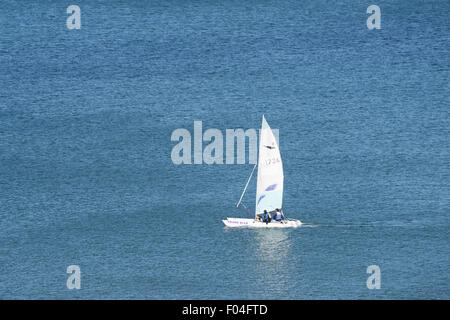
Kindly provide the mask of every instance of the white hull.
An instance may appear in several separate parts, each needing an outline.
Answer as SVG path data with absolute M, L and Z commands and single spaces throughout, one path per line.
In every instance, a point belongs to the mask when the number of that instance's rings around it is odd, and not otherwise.
M 257 228 L 294 228 L 298 227 L 303 223 L 299 220 L 294 220 L 290 219 L 284 220 L 280 222 L 273 220 L 269 223 L 264 222 L 253 219 L 237 218 L 227 218 L 227 220 L 222 220 L 224 224 L 228 227 L 232 227 L 234 228 L 238 227 Z

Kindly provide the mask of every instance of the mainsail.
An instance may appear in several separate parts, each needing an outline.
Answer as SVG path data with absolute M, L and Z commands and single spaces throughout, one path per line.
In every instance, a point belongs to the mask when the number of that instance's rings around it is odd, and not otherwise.
M 271 211 L 282 207 L 283 187 L 284 176 L 282 163 L 280 153 L 276 139 L 271 129 L 263 116 L 260 135 L 257 182 L 256 203 L 255 213 L 259 214 L 264 212 L 264 210 Z

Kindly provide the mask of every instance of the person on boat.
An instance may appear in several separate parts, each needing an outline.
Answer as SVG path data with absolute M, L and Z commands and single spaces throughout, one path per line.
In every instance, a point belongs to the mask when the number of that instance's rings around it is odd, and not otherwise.
M 267 224 L 271 222 L 271 216 L 269 212 L 266 211 L 268 210 L 264 210 L 263 221 L 263 222 L 267 222 L 265 223 Z
M 277 221 L 281 221 L 285 218 L 283 213 L 277 208 L 275 211 L 274 215 L 274 219 Z
M 261 214 L 262 218 L 262 221 L 265 222 L 267 221 L 267 212 L 265 209 L 262 215 Z

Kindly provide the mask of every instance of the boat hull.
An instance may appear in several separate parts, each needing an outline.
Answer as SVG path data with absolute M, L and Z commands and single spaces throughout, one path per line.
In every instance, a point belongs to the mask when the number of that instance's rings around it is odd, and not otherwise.
M 233 228 L 295 228 L 301 226 L 302 222 L 299 220 L 287 219 L 280 222 L 273 220 L 269 223 L 258 221 L 254 219 L 236 218 L 227 218 L 226 220 L 222 220 L 225 226 Z

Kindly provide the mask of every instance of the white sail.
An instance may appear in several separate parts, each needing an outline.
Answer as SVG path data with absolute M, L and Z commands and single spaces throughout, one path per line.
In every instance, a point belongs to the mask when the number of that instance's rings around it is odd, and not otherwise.
M 271 129 L 263 116 L 260 135 L 257 182 L 256 205 L 255 213 L 259 214 L 264 212 L 264 210 L 271 211 L 282 207 L 283 189 L 283 180 L 284 182 L 283 168 L 280 153 L 276 139 Z

